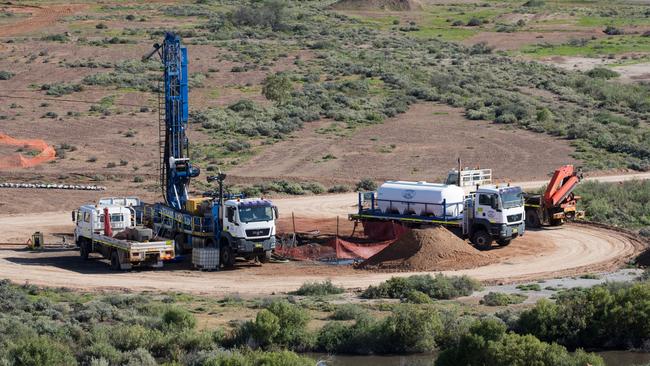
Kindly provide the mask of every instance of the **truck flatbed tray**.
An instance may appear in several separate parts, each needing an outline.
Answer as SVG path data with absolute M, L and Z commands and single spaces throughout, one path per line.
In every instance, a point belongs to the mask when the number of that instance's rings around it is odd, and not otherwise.
M 173 240 L 156 241 L 146 242 L 141 242 L 119 239 L 112 238 L 107 236 L 94 234 L 92 239 L 105 245 L 111 246 L 120 249 L 130 251 L 157 251 L 164 250 L 169 247 L 173 247 Z
M 348 219 L 353 221 L 360 220 L 369 220 L 392 221 L 398 221 L 411 223 L 432 224 L 455 226 L 461 227 L 462 223 L 462 218 L 460 217 L 446 218 L 410 215 L 408 216 L 396 214 L 391 214 L 368 212 L 362 212 L 355 214 L 350 214 Z

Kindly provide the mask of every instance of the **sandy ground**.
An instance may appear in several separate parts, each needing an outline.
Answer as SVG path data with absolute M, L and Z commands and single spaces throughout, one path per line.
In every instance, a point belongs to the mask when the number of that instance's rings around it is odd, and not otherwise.
M 109 271 L 107 266 L 93 261 L 83 262 L 76 251 L 52 249 L 37 253 L 15 248 L 5 247 L 0 250 L 0 278 L 7 278 L 19 283 L 27 282 L 32 284 L 88 290 L 175 291 L 201 294 L 216 294 L 238 293 L 242 295 L 255 296 L 295 290 L 304 282 L 331 279 L 335 284 L 352 289 L 379 283 L 393 276 L 407 276 L 415 273 L 378 273 L 355 270 L 348 266 L 316 264 L 308 262 L 276 263 L 259 266 L 241 264 L 235 270 L 216 272 L 198 272 L 180 264 L 168 265 L 165 269 L 154 271 L 148 270 L 118 273 Z M 554 247 L 541 253 L 502 258 L 498 263 L 468 270 L 442 272 L 451 275 L 466 274 L 483 281 L 496 282 L 522 281 L 609 270 L 616 268 L 640 250 L 644 245 L 630 237 L 609 230 L 578 225 L 569 225 L 559 228 L 530 232 L 512 244 L 523 248 L 538 245 L 541 241 Z

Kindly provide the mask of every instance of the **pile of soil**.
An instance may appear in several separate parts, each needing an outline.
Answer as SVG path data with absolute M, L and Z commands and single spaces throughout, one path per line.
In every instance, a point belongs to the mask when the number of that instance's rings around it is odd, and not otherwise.
M 331 8 L 337 10 L 380 10 L 403 11 L 407 11 L 422 10 L 422 5 L 416 0 L 340 0 L 332 5 Z
M 490 256 L 478 250 L 443 227 L 435 227 L 427 229 L 413 229 L 406 232 L 392 244 L 380 252 L 359 264 L 358 268 L 385 271 L 434 271 L 467 269 L 486 265 L 495 261 Z

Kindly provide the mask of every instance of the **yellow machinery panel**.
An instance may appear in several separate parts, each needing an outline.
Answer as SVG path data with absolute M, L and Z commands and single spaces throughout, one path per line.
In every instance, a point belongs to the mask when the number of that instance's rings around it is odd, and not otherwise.
M 186 202 L 186 211 L 191 214 L 198 214 L 202 203 L 211 199 L 208 197 L 201 197 L 199 198 L 189 198 Z

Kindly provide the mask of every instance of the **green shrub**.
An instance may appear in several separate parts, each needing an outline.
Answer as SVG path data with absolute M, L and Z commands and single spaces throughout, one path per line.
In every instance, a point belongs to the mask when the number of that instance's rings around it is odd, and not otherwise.
M 646 282 L 631 284 L 618 284 L 612 283 L 585 289 L 573 289 L 558 293 L 556 303 L 541 299 L 534 308 L 522 312 L 516 326 L 518 332 L 532 334 L 544 341 L 557 342 L 568 347 L 587 347 L 591 348 L 614 347 L 629 347 L 640 346 L 645 340 L 650 339 L 650 327 L 645 315 L 650 303 L 650 284 Z
M 278 73 L 279 74 L 268 75 L 263 82 L 262 94 L 269 100 L 271 100 L 280 104 L 283 104 L 287 102 L 291 96 L 291 93 L 293 89 L 293 86 L 289 78 L 286 74 Z
M 377 189 L 377 185 L 372 179 L 368 178 L 365 178 L 361 180 L 356 184 L 356 190 L 359 191 L 373 191 Z
M 0 80 L 8 80 L 12 78 L 15 74 L 11 72 L 2 70 L 1 72 L 0 70 Z
M 354 320 L 359 318 L 363 316 L 367 316 L 369 312 L 360 305 L 352 304 L 342 304 L 336 306 L 330 318 L 334 320 Z
M 505 366 L 512 365 L 536 365 L 543 366 L 566 365 L 584 366 L 588 364 L 604 366 L 604 362 L 598 355 L 588 354 L 580 350 L 572 354 L 563 347 L 556 344 L 545 343 L 531 335 L 520 335 L 506 332 L 506 326 L 499 320 L 492 318 L 488 318 L 474 323 L 467 334 L 463 335 L 456 345 L 442 351 L 435 363 L 436 366 L 485 365 Z
M 480 303 L 487 306 L 504 306 L 521 303 L 527 299 L 527 296 L 519 294 L 511 294 L 492 292 L 487 293 L 480 302 Z
M 589 77 L 596 78 L 609 79 L 617 77 L 621 75 L 615 71 L 612 70 L 604 67 L 596 67 L 592 69 L 586 72 L 586 73 Z
M 8 350 L 9 358 L 13 365 L 20 366 L 49 365 L 60 366 L 76 365 L 77 362 L 69 348 L 55 341 L 48 337 L 42 336 L 38 336 L 33 338 L 17 340 L 18 341 Z
M 348 186 L 346 185 L 342 185 L 338 184 L 340 185 L 335 185 L 331 187 L 328 189 L 328 193 L 345 193 L 350 191 L 352 189 Z
M 431 308 L 405 304 L 394 307 L 390 315 L 383 319 L 379 320 L 366 316 L 358 316 L 353 324 L 348 325 L 337 322 L 331 322 L 327 324 L 319 331 L 317 339 L 318 350 L 328 352 L 355 354 L 366 354 L 375 353 L 379 354 L 402 353 L 429 352 L 435 348 L 435 339 L 442 331 L 442 324 L 436 311 Z
M 309 191 L 315 194 L 321 194 L 325 192 L 326 191 L 325 187 L 321 184 L 317 182 L 310 182 L 306 183 L 302 183 L 300 187 L 304 190 Z
M 74 92 L 79 92 L 84 90 L 83 86 L 79 84 L 53 83 L 55 84 L 45 84 L 41 85 L 41 90 L 46 91 L 46 95 L 59 96 L 73 93 Z
M 238 328 L 232 340 L 233 344 L 248 344 L 252 341 L 260 345 L 270 345 L 286 347 L 297 350 L 305 350 L 311 348 L 312 342 L 312 336 L 307 330 L 306 326 L 309 319 L 309 315 L 307 311 L 295 305 L 290 304 L 285 301 L 274 301 L 268 305 L 262 315 L 259 315 L 254 322 L 246 322 Z M 275 326 L 276 323 L 279 327 Z
M 307 282 L 303 284 L 300 288 L 292 293 L 292 294 L 304 296 L 318 296 L 336 294 L 340 294 L 344 292 L 344 288 L 335 286 L 330 280 L 326 280 L 322 282 Z
M 280 330 L 280 322 L 278 317 L 267 309 L 262 309 L 257 315 L 255 320 L 252 324 L 252 336 L 260 345 L 265 346 L 272 344 L 274 337 L 276 337 Z
M 628 181 L 620 183 L 603 183 L 590 181 L 588 182 L 582 182 L 576 189 L 576 194 L 581 196 L 579 203 L 579 209 L 585 210 L 586 217 L 592 221 L 607 223 L 613 225 L 631 228 L 638 228 L 650 225 L 650 207 L 643 202 L 650 202 L 650 181 Z
M 541 287 L 539 284 L 535 283 L 530 283 L 532 284 L 525 284 L 517 285 L 516 288 L 522 291 L 541 291 Z
M 394 277 L 382 283 L 378 286 L 370 286 L 363 292 L 362 297 L 369 298 L 405 298 L 413 289 L 421 292 L 433 299 L 451 299 L 462 296 L 470 296 L 475 290 L 479 290 L 481 286 L 479 282 L 467 276 L 454 276 L 448 277 L 438 273 L 435 277 L 428 275 L 415 275 L 408 277 Z
M 432 303 L 433 301 L 428 295 L 420 291 L 416 290 L 412 290 L 407 293 L 407 295 L 405 301 L 409 303 L 418 304 L 425 304 Z
M 528 7 L 541 7 L 545 5 L 545 1 L 543 0 L 528 0 L 527 2 L 523 4 L 523 6 Z
M 185 309 L 178 307 L 174 307 L 166 310 L 163 314 L 162 319 L 165 326 L 176 331 L 189 330 L 194 329 L 196 325 L 196 320 L 194 316 L 190 312 Z
M 479 26 L 483 23 L 480 19 L 473 17 L 467 22 L 467 26 Z
M 157 366 L 158 364 L 155 359 L 147 350 L 142 348 L 137 349 L 129 352 L 125 354 L 125 361 L 124 365 L 129 366 Z

